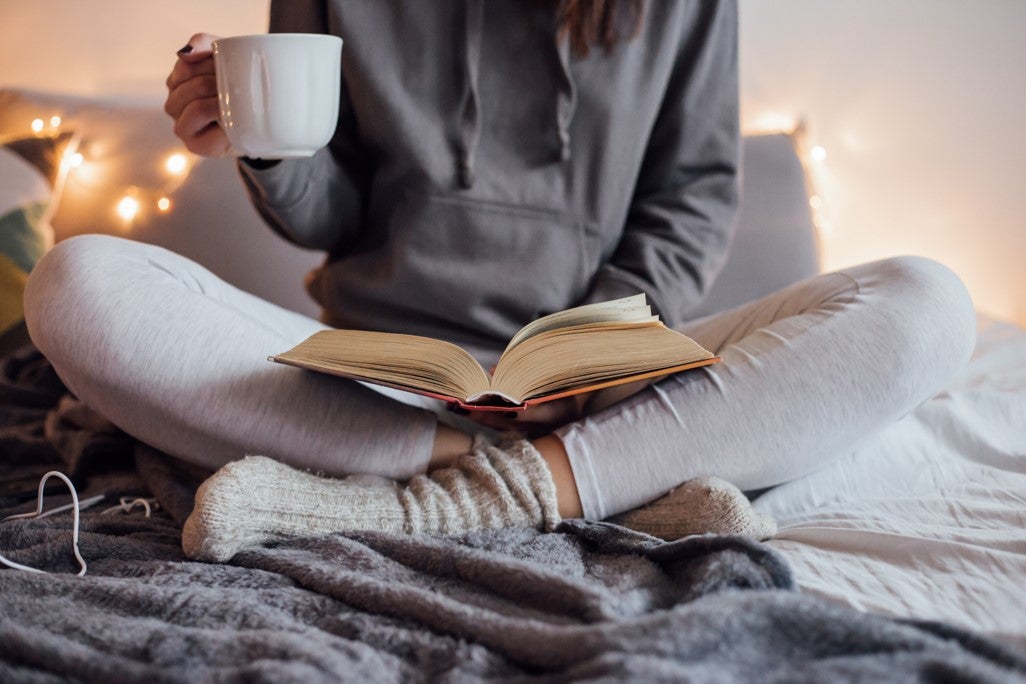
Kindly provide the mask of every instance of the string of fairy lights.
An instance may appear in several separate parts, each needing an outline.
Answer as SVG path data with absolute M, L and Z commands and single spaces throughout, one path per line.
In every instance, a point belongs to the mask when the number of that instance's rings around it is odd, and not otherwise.
M 804 122 L 785 115 L 767 114 L 755 121 L 755 128 L 761 132 L 786 133 L 792 135 L 805 168 L 808 185 L 809 204 L 813 221 L 822 238 L 829 237 L 833 230 L 832 223 L 829 219 L 827 204 L 820 189 L 827 184 L 825 178 L 825 166 L 827 159 L 827 150 L 821 145 L 806 146 L 807 136 Z M 178 151 L 168 154 L 163 161 L 163 169 L 169 180 L 161 187 L 149 189 L 133 185 L 124 189 L 113 205 L 112 210 L 125 224 L 130 224 L 147 208 L 156 209 L 160 214 L 174 210 L 170 191 L 182 182 L 188 174 L 195 160 L 194 156 L 187 152 Z M 62 116 L 55 114 L 47 120 L 36 118 L 31 121 L 31 129 L 36 136 L 58 135 L 62 124 Z M 68 173 L 79 173 L 91 163 L 80 150 L 70 148 L 65 154 L 62 163 Z
M 828 153 L 824 145 L 811 143 L 808 125 L 805 120 L 782 112 L 764 111 L 750 121 L 749 132 L 757 134 L 762 133 L 782 133 L 791 136 L 805 173 L 806 188 L 812 221 L 822 241 L 829 238 L 834 231 L 834 223 L 830 215 L 830 209 L 824 195 L 829 193 L 832 197 L 836 197 L 837 188 L 827 163 Z
M 113 213 L 126 225 L 130 224 L 145 211 L 152 210 L 162 214 L 172 211 L 175 206 L 170 194 L 184 181 L 195 162 L 195 156 L 185 151 L 173 151 L 163 158 L 161 168 L 167 180 L 156 187 L 145 187 L 137 185 L 130 185 L 119 192 L 111 208 Z M 62 170 L 69 180 L 74 177 L 98 176 L 99 170 L 94 167 L 101 162 L 90 158 L 82 151 L 70 145 L 61 160 Z M 30 128 L 37 137 L 55 137 L 60 134 L 63 120 L 59 114 L 55 114 L 46 119 L 37 117 L 31 121 Z

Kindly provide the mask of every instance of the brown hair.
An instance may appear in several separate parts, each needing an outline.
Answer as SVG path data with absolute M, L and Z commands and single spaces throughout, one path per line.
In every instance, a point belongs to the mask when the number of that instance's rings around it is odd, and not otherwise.
M 644 10 L 645 0 L 560 0 L 558 11 L 559 36 L 569 35 L 571 49 L 578 56 L 587 56 L 592 46 L 601 46 L 608 54 L 618 41 L 632 38 L 639 29 Z

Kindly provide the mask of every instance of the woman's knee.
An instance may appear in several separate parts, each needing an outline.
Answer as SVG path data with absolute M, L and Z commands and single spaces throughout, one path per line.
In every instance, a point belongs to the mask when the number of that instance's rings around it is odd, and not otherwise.
M 975 346 L 976 332 L 975 310 L 970 295 L 960 278 L 947 266 L 928 258 L 912 256 L 901 256 L 867 264 L 856 278 L 864 294 L 873 297 L 874 310 L 885 317 L 884 323 L 890 330 L 894 345 L 894 353 L 902 357 L 931 365 L 939 374 L 950 376 L 968 361 Z
M 75 338 L 75 327 L 79 324 L 98 325 L 96 308 L 105 302 L 104 290 L 113 286 L 111 274 L 118 271 L 118 256 L 131 242 L 123 239 L 101 235 L 82 235 L 62 241 L 47 253 L 34 268 L 27 282 L 24 298 L 25 316 L 30 336 L 37 347 L 52 360 L 63 355 L 62 348 L 66 340 Z

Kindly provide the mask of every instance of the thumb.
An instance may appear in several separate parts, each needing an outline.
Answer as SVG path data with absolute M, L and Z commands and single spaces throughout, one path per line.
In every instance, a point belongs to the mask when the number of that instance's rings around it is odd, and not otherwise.
M 203 33 L 198 33 L 193 35 L 185 45 L 177 51 L 178 57 L 188 63 L 193 63 L 201 61 L 209 57 L 211 53 L 213 40 L 218 40 L 219 36 Z

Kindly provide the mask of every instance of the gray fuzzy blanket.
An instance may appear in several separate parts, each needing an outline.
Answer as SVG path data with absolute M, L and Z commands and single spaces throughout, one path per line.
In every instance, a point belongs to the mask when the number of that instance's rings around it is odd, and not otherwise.
M 0 554 L 53 574 L 0 569 L 0 681 L 410 681 L 538 680 L 739 681 L 1026 681 L 1026 661 L 995 643 L 944 625 L 894 620 L 841 608 L 795 591 L 786 563 L 771 549 L 740 538 L 707 536 L 667 543 L 608 524 L 566 520 L 555 533 L 510 529 L 455 538 L 361 533 L 292 541 L 241 553 L 228 566 L 189 562 L 180 551 L 180 523 L 189 512 L 195 488 L 205 475 L 134 442 L 68 396 L 46 362 L 29 349 L 3 362 L 0 386 L 0 517 L 33 509 L 39 476 L 54 467 L 72 475 L 83 498 L 103 492 L 108 500 L 82 513 L 81 549 L 90 571 L 80 578 L 70 550 L 71 514 L 0 523 Z M 101 512 L 123 495 L 155 497 L 162 506 L 148 518 L 142 510 Z M 47 508 L 70 500 L 59 483 L 52 479 Z

